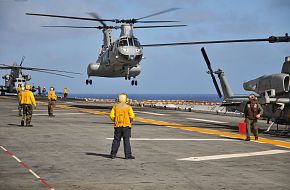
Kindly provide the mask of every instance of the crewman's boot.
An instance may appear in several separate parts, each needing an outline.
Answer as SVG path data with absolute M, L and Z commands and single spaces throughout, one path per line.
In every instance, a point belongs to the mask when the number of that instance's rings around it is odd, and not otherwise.
M 115 159 L 116 158 L 116 154 L 111 154 L 111 159 Z
M 248 137 L 244 140 L 246 141 L 250 141 L 250 137 Z
M 21 126 L 24 126 L 24 120 L 21 120 Z
M 258 136 L 255 136 L 255 140 L 258 140 Z
M 124 159 L 135 159 L 135 156 L 129 155 L 124 157 L 126 158 Z

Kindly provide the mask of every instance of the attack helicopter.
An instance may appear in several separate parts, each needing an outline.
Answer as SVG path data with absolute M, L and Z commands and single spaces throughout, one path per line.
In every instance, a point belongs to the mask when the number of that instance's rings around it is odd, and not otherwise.
M 262 117 L 272 121 L 271 125 L 268 127 L 267 131 L 269 131 L 273 124 L 277 124 L 290 125 L 290 56 L 286 57 L 282 67 L 281 73 L 266 75 L 257 78 L 249 81 L 244 81 L 243 86 L 244 90 L 249 91 L 256 93 L 259 101 L 264 110 Z M 220 85 L 222 89 L 224 101 L 222 105 L 227 107 L 227 110 L 235 111 L 236 110 L 243 113 L 247 102 L 249 101 L 247 96 L 239 95 L 234 95 L 226 78 L 223 70 L 219 69 L 217 71 L 213 71 L 208 57 L 204 48 L 202 48 L 201 51 L 208 68 L 208 74 L 210 74 L 217 92 L 217 93 L 221 99 L 222 94 L 216 80 L 215 75 L 217 75 L 220 81 Z
M 133 77 L 131 84 L 133 86 L 138 84 L 136 78 L 141 72 L 141 68 L 140 63 L 143 57 L 143 47 L 175 46 L 186 45 L 206 44 L 229 43 L 258 42 L 268 42 L 272 43 L 281 42 L 289 42 L 290 40 L 288 34 L 284 36 L 270 36 L 269 38 L 253 39 L 224 40 L 214 41 L 184 42 L 173 43 L 145 44 L 141 44 L 136 36 L 134 36 L 133 29 L 136 28 L 154 28 L 177 27 L 187 26 L 183 25 L 139 26 L 135 26 L 136 23 L 165 23 L 180 22 L 169 20 L 156 21 L 141 20 L 143 19 L 151 17 L 179 9 L 177 8 L 172 8 L 135 19 L 102 19 L 95 13 L 89 13 L 91 18 L 67 16 L 50 14 L 34 13 L 26 13 L 26 15 L 49 17 L 80 20 L 93 21 L 101 22 L 102 26 L 44 26 L 42 27 L 75 28 L 83 28 L 90 29 L 90 28 L 102 30 L 103 34 L 103 44 L 96 62 L 88 65 L 87 70 L 88 79 L 86 81 L 86 85 L 91 85 L 93 81 L 89 78 L 93 76 L 114 78 L 115 77 L 123 77 L 127 80 L 129 80 Z M 112 29 L 121 29 L 120 37 L 115 41 L 113 40 Z M 105 22 L 123 23 L 121 26 L 109 26 Z
M 25 57 L 23 55 L 23 57 L 20 64 L 15 63 L 12 65 L 0 64 L 0 69 L 2 69 L 11 70 L 9 75 L 8 73 L 2 77 L 5 81 L 5 85 L 4 86 L 0 86 L 1 95 L 5 95 L 5 93 L 17 93 L 17 87 L 20 86 L 25 86 L 27 81 L 31 81 L 31 75 L 22 73 L 22 70 L 27 70 L 56 75 L 64 77 L 73 78 L 75 78 L 71 76 L 66 74 L 82 74 L 80 73 L 72 72 L 59 70 L 51 69 L 38 68 L 28 67 L 23 67 L 22 65 L 24 61 Z

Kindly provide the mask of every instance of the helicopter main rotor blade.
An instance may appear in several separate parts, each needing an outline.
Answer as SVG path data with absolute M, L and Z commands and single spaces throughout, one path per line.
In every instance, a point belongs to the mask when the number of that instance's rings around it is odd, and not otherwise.
M 204 48 L 201 48 L 201 51 L 205 61 L 209 70 L 209 74 L 210 74 L 212 79 L 217 92 L 219 97 L 221 98 L 222 96 L 220 89 L 217 83 L 216 79 L 214 75 L 214 73 L 211 67 L 211 64 Z
M 32 71 L 46 73 L 56 75 L 65 77 L 70 78 L 74 78 L 74 77 L 62 74 L 50 72 L 49 71 L 37 70 L 30 70 Z
M 105 28 L 107 26 L 105 22 L 103 21 L 102 20 L 97 14 L 98 13 L 90 12 L 91 13 L 87 13 L 94 18 L 99 19 L 97 20 L 101 20 L 99 21 Z
M 157 25 L 155 26 L 133 26 L 133 28 L 155 28 L 170 27 L 183 27 L 188 25 Z
M 49 17 L 62 18 L 71 19 L 82 20 L 97 21 L 108 21 L 115 22 L 115 20 L 111 19 L 98 19 L 94 18 L 78 17 L 67 16 L 59 15 L 48 14 L 32 13 L 26 13 L 26 15 L 38 16 Z
M 68 26 L 64 25 L 62 26 L 43 26 L 41 27 L 52 28 L 52 27 L 59 28 L 72 28 L 87 29 L 100 29 L 98 30 L 105 29 L 118 29 L 121 27 L 119 26 L 105 26 L 107 27 L 101 26 L 93 26 L 95 27 L 91 26 L 88 27 L 84 26 Z
M 180 22 L 178 21 L 139 21 L 135 19 L 99 19 L 95 18 L 77 17 L 70 16 L 58 15 L 49 14 L 33 13 L 26 13 L 26 15 L 38 16 L 49 17 L 59 18 L 72 19 L 81 20 L 96 21 L 100 22 L 102 21 L 106 21 L 118 23 L 129 23 L 133 24 L 137 22 L 144 23 L 151 23 L 168 22 Z
M 23 56 L 21 61 L 20 65 L 21 67 L 24 61 L 25 57 L 25 56 Z
M 142 17 L 141 17 L 135 20 L 139 20 L 151 17 L 161 14 L 162 14 L 173 11 L 180 9 L 181 8 L 172 8 L 168 9 L 155 13 Z
M 188 45 L 206 44 L 210 44 L 227 43 L 233 43 L 250 42 L 263 42 L 265 41 L 271 43 L 286 42 L 290 42 L 290 39 L 287 33 L 286 32 L 285 36 L 270 36 L 269 38 L 255 39 L 250 39 L 234 40 L 230 40 L 212 41 L 208 41 L 190 42 L 172 43 L 154 44 L 146 44 L 141 46 L 145 47 L 149 47 L 166 46 L 171 46 Z
M 82 75 L 82 73 L 73 72 L 60 70 L 50 69 L 39 68 L 25 67 L 19 67 L 24 70 L 40 71 L 50 71 L 63 73 L 74 74 Z

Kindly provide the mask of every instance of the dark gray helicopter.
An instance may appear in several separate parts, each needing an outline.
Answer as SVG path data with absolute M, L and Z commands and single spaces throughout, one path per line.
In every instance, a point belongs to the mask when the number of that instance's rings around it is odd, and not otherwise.
M 274 74 L 262 76 L 253 80 L 247 81 L 243 83 L 244 90 L 254 92 L 258 94 L 258 98 L 264 110 L 262 117 L 267 119 L 273 121 L 267 130 L 268 132 L 274 123 L 279 124 L 290 125 L 290 57 L 286 57 L 282 67 L 281 73 Z M 248 101 L 248 96 L 240 96 L 234 95 L 224 74 L 223 70 L 219 69 L 217 71 L 213 71 L 208 57 L 204 48 L 202 48 L 201 51 L 206 63 L 209 70 L 207 73 L 211 75 L 214 85 L 219 96 L 221 99 L 222 95 L 219 86 L 215 78 L 215 74 L 218 76 L 223 93 L 224 99 L 223 106 L 227 106 L 228 110 L 232 111 L 237 110 L 243 113 L 245 106 Z
M 22 65 L 24 61 L 25 57 L 23 55 L 20 65 L 19 65 L 15 63 L 12 65 L 0 64 L 0 69 L 7 69 L 11 70 L 9 75 L 8 73 L 2 77 L 5 81 L 5 85 L 4 86 L 0 86 L 1 95 L 5 95 L 5 93 L 17 93 L 17 87 L 21 85 L 21 86 L 25 86 L 27 81 L 31 80 L 31 75 L 22 73 L 22 70 L 28 70 L 45 73 L 61 76 L 71 78 L 75 78 L 67 74 L 82 74 L 80 73 L 72 72 L 59 70 L 51 69 L 37 68 L 27 67 L 23 67 Z M 65 74 L 61 74 L 63 73 L 67 73 Z

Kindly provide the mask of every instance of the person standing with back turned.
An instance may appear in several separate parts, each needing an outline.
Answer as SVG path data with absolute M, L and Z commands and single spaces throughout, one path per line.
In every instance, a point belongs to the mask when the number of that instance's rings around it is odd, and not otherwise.
M 25 90 L 21 92 L 20 101 L 21 106 L 22 104 L 23 112 L 23 116 L 21 122 L 21 126 L 25 126 L 24 125 L 25 122 L 27 127 L 28 126 L 32 127 L 31 122 L 32 117 L 33 109 L 32 105 L 34 105 L 35 110 L 36 108 L 36 104 L 34 96 L 32 92 L 31 91 L 31 85 L 27 84 L 25 87 Z
M 118 97 L 118 104 L 114 105 L 111 111 L 110 116 L 111 119 L 114 123 L 114 139 L 112 143 L 111 153 L 111 157 L 112 159 L 116 158 L 116 154 L 117 154 L 121 139 L 123 137 L 124 148 L 125 158 L 128 159 L 135 159 L 135 158 L 132 154 L 131 150 L 130 141 L 131 134 L 132 122 L 135 117 L 132 107 L 126 103 L 127 101 L 127 95 L 123 93 L 120 93 Z
M 253 94 L 250 94 L 248 98 L 249 98 L 249 100 L 246 105 L 244 110 L 246 126 L 247 130 L 247 138 L 244 140 L 249 141 L 250 141 L 250 138 L 251 130 L 253 131 L 255 138 L 255 140 L 258 140 L 258 132 L 257 121 L 261 116 L 263 114 L 263 110 L 261 106 L 258 101 L 257 97 Z
M 49 117 L 56 117 L 53 115 L 53 111 L 57 100 L 57 98 L 54 87 L 50 87 L 50 91 L 48 93 L 48 113 Z

